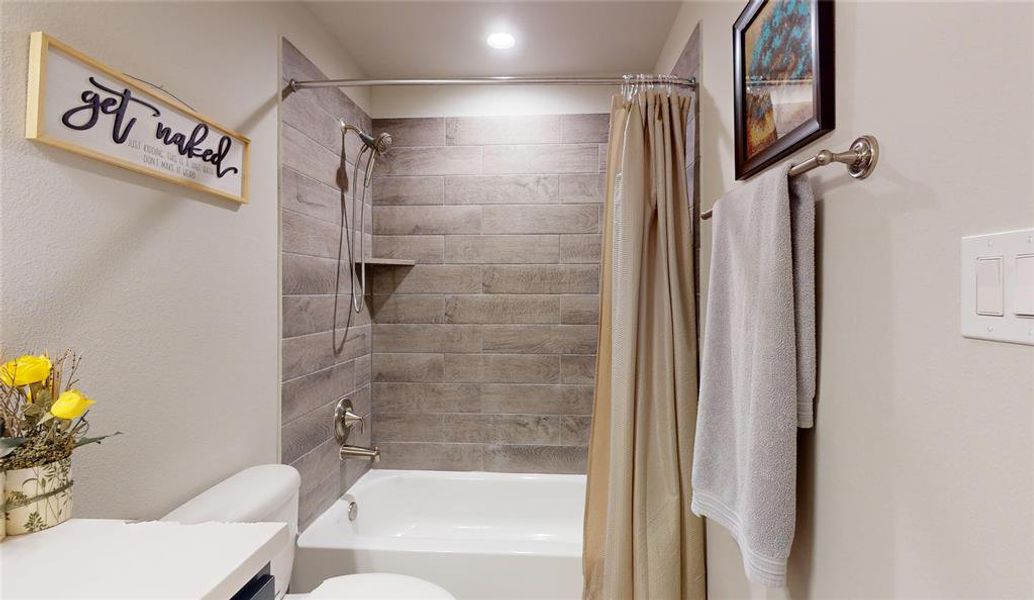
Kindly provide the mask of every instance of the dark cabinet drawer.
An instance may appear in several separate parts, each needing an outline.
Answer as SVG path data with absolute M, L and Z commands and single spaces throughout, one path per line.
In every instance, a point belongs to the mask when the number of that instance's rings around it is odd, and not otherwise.
M 251 580 L 239 591 L 233 596 L 231 600 L 275 600 L 275 579 L 270 573 L 269 564 L 264 569 Z

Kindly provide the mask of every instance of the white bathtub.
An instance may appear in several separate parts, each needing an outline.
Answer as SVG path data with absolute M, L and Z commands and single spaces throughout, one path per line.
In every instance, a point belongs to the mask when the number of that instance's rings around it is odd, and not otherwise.
M 390 572 L 414 576 L 439 584 L 461 600 L 503 599 L 524 600 L 581 598 L 581 561 L 585 476 L 394 470 L 370 470 L 348 492 L 358 503 L 357 519 L 349 522 L 345 499 L 339 499 L 300 535 L 291 591 L 306 593 L 327 577 L 360 572 Z

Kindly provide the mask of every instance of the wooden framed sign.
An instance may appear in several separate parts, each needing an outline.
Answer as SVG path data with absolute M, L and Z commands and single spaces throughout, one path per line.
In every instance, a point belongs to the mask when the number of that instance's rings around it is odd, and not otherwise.
M 218 125 L 182 104 L 165 98 L 123 75 L 42 32 L 32 32 L 31 36 L 26 129 L 26 137 L 134 171 L 242 203 L 248 200 L 248 138 Z

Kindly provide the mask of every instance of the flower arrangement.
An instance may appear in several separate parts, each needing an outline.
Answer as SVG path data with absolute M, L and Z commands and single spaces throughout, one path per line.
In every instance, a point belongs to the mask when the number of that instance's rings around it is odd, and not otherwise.
M 85 417 L 94 401 L 77 388 L 76 372 L 82 357 L 68 351 L 54 361 L 47 354 L 27 355 L 5 362 L 0 361 L 0 472 L 5 475 L 3 503 L 6 514 L 6 529 L 8 534 L 23 533 L 47 528 L 69 519 L 71 510 L 71 481 L 68 474 L 72 452 L 80 446 L 100 442 L 108 436 L 88 437 L 89 424 Z

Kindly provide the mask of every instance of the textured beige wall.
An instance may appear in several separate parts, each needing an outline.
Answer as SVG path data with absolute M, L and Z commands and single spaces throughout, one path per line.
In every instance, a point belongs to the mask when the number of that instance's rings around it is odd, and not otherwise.
M 88 517 L 153 518 L 244 466 L 277 460 L 278 385 L 277 114 L 279 47 L 282 34 L 292 39 L 329 74 L 356 75 L 338 47 L 306 8 L 270 3 L 2 3 L 2 129 L 0 133 L 0 249 L 2 345 L 9 354 L 31 349 L 72 347 L 87 355 L 81 373 L 84 388 L 99 401 L 92 414 L 93 433 L 121 430 L 127 434 L 101 446 L 82 449 L 75 457 L 76 515 Z M 162 84 L 212 118 L 251 137 L 251 203 L 242 207 L 23 139 L 28 32 L 42 29 L 116 68 Z
M 964 339 L 959 334 L 959 237 L 1034 226 L 1034 112 L 1034 4 L 837 2 L 837 130 L 800 153 L 798 159 L 821 148 L 844 149 L 858 133 L 875 133 L 881 144 L 881 161 L 874 175 L 863 183 L 850 179 L 837 166 L 820 171 L 813 180 L 824 199 L 819 206 L 820 314 L 820 384 L 815 431 L 801 434 L 802 464 L 798 535 L 791 558 L 789 596 L 795 598 L 1034 597 L 1034 348 Z M 684 5 L 657 69 L 668 70 L 697 21 L 702 25 L 703 45 L 700 130 L 703 208 L 735 186 L 732 131 L 731 27 L 743 2 L 694 2 Z M 708 527 L 709 594 L 714 598 L 766 596 L 746 584 L 736 544 L 719 526 Z M 703 275 L 706 279 L 710 228 L 704 224 Z

